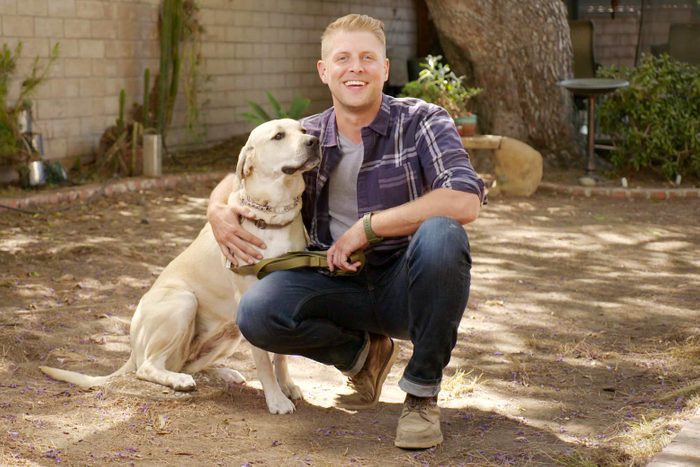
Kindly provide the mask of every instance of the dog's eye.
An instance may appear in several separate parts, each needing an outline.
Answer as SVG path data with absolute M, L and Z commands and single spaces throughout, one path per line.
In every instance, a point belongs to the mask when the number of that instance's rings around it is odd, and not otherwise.
M 272 138 L 275 140 L 280 140 L 284 138 L 285 134 L 283 132 L 279 132 Z
M 302 134 L 306 134 L 307 132 L 307 130 L 303 128 L 302 127 L 301 132 Z

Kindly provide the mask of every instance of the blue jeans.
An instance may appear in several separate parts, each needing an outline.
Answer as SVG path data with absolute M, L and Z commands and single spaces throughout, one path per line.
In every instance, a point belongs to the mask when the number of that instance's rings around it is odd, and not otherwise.
M 357 276 L 333 277 L 313 269 L 300 269 L 276 272 L 255 283 L 244 295 L 239 305 L 237 322 L 243 334 L 253 345 L 274 353 L 301 355 L 348 372 L 364 363 L 369 332 L 401 339 L 410 339 L 413 344 L 413 353 L 398 384 L 405 392 L 421 397 L 438 395 L 443 369 L 448 363 L 457 338 L 457 330 L 469 296 L 471 260 L 468 238 L 463 227 L 455 221 L 445 217 L 433 217 L 424 222 L 413 236 L 408 247 L 381 267 L 368 266 Z

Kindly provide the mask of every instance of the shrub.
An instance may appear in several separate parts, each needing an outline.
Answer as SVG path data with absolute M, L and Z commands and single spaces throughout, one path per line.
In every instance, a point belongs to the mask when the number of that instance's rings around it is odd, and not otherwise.
M 603 131 L 612 137 L 615 148 L 612 153 L 612 162 L 617 168 L 650 169 L 660 173 L 669 180 L 678 175 L 693 175 L 700 178 L 700 68 L 673 60 L 667 54 L 658 57 L 644 56 L 637 69 L 610 67 L 599 70 L 599 77 L 624 79 L 630 81 L 630 86 L 609 95 L 596 111 Z
M 21 81 L 19 95 L 13 106 L 7 103 L 10 84 L 16 71 L 18 61 L 22 52 L 22 44 L 20 41 L 13 51 L 5 43 L 0 50 L 0 165 L 9 165 L 22 164 L 33 155 L 33 149 L 20 133 L 17 122 L 20 111 L 31 109 L 31 98 L 39 86 L 47 79 L 52 63 L 57 59 L 59 52 L 59 43 L 54 45 L 45 64 L 41 67 L 37 56 L 34 61 L 29 75 Z

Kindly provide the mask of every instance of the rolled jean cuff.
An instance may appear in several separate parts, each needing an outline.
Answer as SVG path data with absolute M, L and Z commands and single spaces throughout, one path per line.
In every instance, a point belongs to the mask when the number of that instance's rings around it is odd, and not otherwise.
M 404 375 L 400 380 L 398 384 L 400 388 L 405 392 L 414 396 L 419 397 L 432 397 L 437 395 L 440 391 L 440 381 L 436 384 L 424 385 L 426 384 L 420 384 L 407 380 Z
M 355 376 L 363 367 L 367 358 L 369 352 L 370 342 L 369 333 L 365 332 L 365 340 L 363 346 L 357 355 L 354 361 L 349 370 L 341 370 L 344 375 L 348 377 Z

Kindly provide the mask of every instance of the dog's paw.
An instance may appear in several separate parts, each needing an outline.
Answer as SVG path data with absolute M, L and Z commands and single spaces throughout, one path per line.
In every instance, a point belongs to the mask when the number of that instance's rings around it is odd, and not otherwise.
M 217 376 L 226 384 L 243 384 L 247 381 L 244 376 L 236 370 L 228 368 L 217 368 L 213 370 Z
M 293 402 L 281 393 L 275 397 L 268 397 L 266 394 L 266 400 L 268 408 L 271 414 L 286 414 L 294 412 L 296 408 Z
M 174 390 L 186 392 L 193 391 L 196 389 L 196 384 L 192 376 L 184 373 L 180 373 L 175 375 L 171 377 L 169 386 L 173 388 Z
M 290 381 L 287 383 L 280 383 L 280 387 L 283 393 L 289 398 L 293 400 L 299 400 L 303 399 L 303 395 L 300 388 L 295 384 Z

